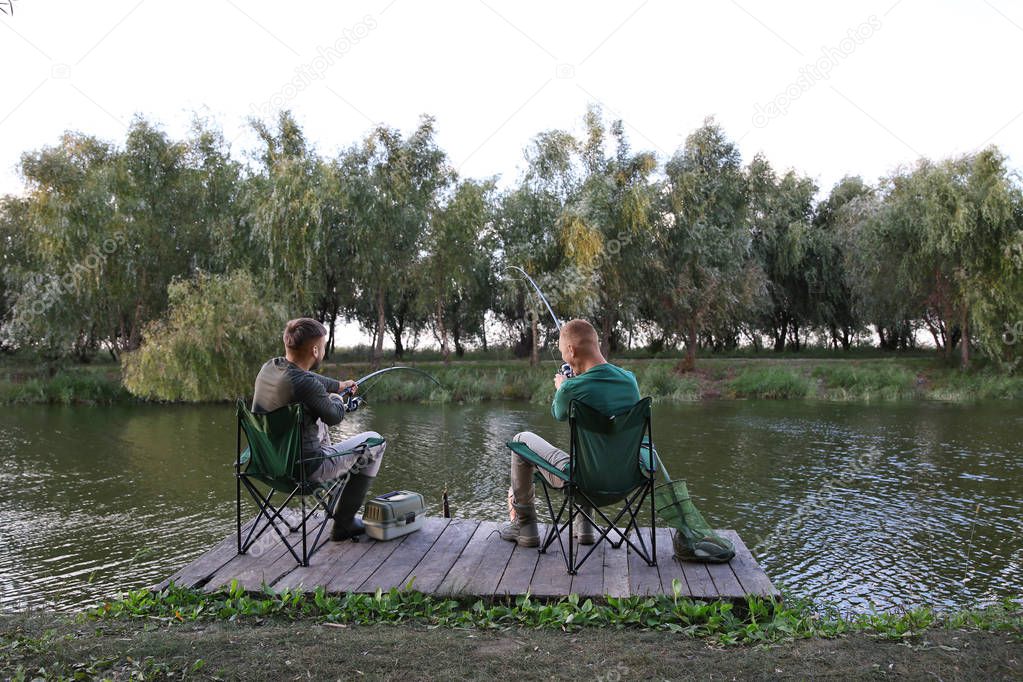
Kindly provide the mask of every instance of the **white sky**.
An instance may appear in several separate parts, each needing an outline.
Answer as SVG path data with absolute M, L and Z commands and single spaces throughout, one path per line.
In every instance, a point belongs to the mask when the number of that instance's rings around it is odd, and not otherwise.
M 762 150 L 778 170 L 792 167 L 815 178 L 824 191 L 845 174 L 859 174 L 869 180 L 921 156 L 940 158 L 997 143 L 1017 169 L 1023 156 L 1023 90 L 1017 86 L 1023 55 L 1023 3 L 1000 0 L 969 2 L 910 0 L 832 4 L 820 2 L 521 2 L 470 0 L 440 4 L 400 0 L 361 2 L 271 2 L 239 0 L 108 0 L 99 4 L 56 0 L 0 0 L 0 10 L 13 3 L 13 14 L 0 14 L 0 58 L 4 67 L 0 111 L 0 193 L 21 191 L 16 165 L 22 152 L 55 142 L 62 131 L 72 128 L 120 143 L 135 112 L 161 124 L 172 136 L 184 136 L 195 111 L 219 123 L 239 158 L 254 145 L 245 119 L 268 112 L 267 105 L 301 69 L 318 74 L 286 101 L 319 151 L 327 155 L 363 136 L 378 121 L 409 130 L 423 112 L 436 115 L 439 141 L 463 176 L 501 175 L 503 186 L 518 177 L 524 145 L 538 132 L 552 127 L 579 130 L 587 103 L 601 103 L 608 117 L 622 117 L 634 147 L 669 156 L 707 115 L 715 115 L 748 161 Z M 754 120 L 754 114 L 788 89 L 795 93 L 785 112 Z M 831 73 L 796 85 L 803 68 L 817 62 Z M 315 60 L 319 51 L 346 37 L 331 66 Z M 860 42 L 841 41 L 860 28 Z

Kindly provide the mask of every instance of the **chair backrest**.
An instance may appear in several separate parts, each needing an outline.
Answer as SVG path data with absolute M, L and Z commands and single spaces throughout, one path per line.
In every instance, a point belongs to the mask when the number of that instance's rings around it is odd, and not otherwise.
M 249 455 L 246 474 L 259 477 L 265 480 L 292 480 L 296 478 L 297 464 L 302 458 L 302 426 L 303 410 L 301 404 L 290 404 L 267 413 L 252 413 L 240 399 L 237 404 L 237 414 L 239 423 L 247 438 Z
M 616 415 L 607 416 L 577 400 L 570 402 L 571 449 L 572 467 L 570 474 L 574 483 L 590 497 L 594 503 L 601 506 L 619 501 L 648 480 L 654 467 L 647 448 L 642 449 L 645 459 L 641 468 L 641 448 L 650 428 L 651 398 L 647 397 L 641 400 L 627 411 Z

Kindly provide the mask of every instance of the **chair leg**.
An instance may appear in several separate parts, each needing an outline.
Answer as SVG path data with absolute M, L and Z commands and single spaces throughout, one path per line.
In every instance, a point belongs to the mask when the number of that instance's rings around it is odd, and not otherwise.
M 567 572 L 571 575 L 575 575 L 576 571 L 574 551 L 575 540 L 574 539 L 574 520 L 577 513 L 574 500 L 574 486 L 569 485 L 568 494 L 568 502 L 569 510 L 567 526 L 568 532 L 568 551 L 566 558 Z
M 651 532 L 651 560 L 649 563 L 650 566 L 657 566 L 656 547 L 656 513 L 655 502 L 653 494 L 653 485 L 652 474 L 651 476 L 650 487 L 647 494 L 649 495 L 651 503 L 651 520 L 650 524 Z
M 564 502 L 557 515 L 555 515 L 549 492 L 549 488 L 545 482 L 541 482 L 544 494 L 545 500 L 552 523 L 548 529 L 544 539 L 539 548 L 539 553 L 544 554 L 556 537 L 560 543 L 560 537 L 557 532 L 559 523 L 565 508 Z
M 302 560 L 301 565 L 306 568 L 309 564 L 308 560 L 309 556 L 307 545 L 306 522 L 306 513 L 305 494 L 301 498 L 301 507 L 302 551 Z

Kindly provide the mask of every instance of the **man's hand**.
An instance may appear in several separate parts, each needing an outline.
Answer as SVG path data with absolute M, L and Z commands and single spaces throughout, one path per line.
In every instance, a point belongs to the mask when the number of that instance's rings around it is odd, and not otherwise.
M 357 383 L 353 380 L 347 380 L 345 381 L 339 381 L 339 386 L 338 393 L 343 393 L 346 389 L 351 388 L 351 393 L 354 394 L 358 391 L 358 387 Z
M 566 379 L 564 375 L 559 372 L 555 374 L 554 381 L 555 390 L 558 390 Z

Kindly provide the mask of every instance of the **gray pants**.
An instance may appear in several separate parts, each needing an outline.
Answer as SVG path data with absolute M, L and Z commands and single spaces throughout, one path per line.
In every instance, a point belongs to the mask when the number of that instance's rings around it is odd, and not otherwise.
M 533 480 L 534 473 L 538 470 L 550 485 L 556 488 L 563 487 L 564 481 L 551 473 L 519 457 L 516 453 L 511 452 L 511 486 L 509 490 L 509 512 L 512 519 L 515 519 L 511 504 L 533 504 L 535 495 L 535 488 Z M 549 462 L 555 467 L 562 470 L 566 467 L 569 459 L 568 453 L 556 447 L 541 437 L 531 432 L 519 432 L 512 440 L 523 443 L 545 460 Z
M 386 447 L 386 442 L 375 446 L 363 448 L 361 452 L 356 452 L 324 460 L 320 466 L 311 476 L 311 480 L 318 481 L 325 481 L 340 477 L 346 473 L 361 473 L 367 476 L 376 476 L 382 463 L 382 457 Z M 320 429 L 322 454 L 327 455 L 344 452 L 352 449 L 369 438 L 380 438 L 380 434 L 374 431 L 368 431 L 360 433 L 337 443 L 331 443 L 325 425 Z

